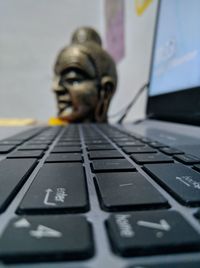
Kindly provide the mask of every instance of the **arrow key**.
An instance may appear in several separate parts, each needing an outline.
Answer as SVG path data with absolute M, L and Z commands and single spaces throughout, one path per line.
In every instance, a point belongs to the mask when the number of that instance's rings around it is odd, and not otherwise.
M 1 238 L 0 243 L 0 259 L 7 263 L 24 262 L 35 262 L 59 260 L 70 260 L 87 259 L 93 255 L 93 243 L 91 225 L 86 221 L 85 217 L 81 216 L 51 215 L 53 216 L 33 216 L 16 218 L 10 221 Z
M 136 256 L 141 255 L 164 254 L 179 252 L 195 251 L 199 250 L 200 242 L 200 236 L 181 215 L 174 211 L 144 211 L 142 212 L 124 213 L 111 215 L 107 222 L 107 228 L 113 250 L 123 256 Z

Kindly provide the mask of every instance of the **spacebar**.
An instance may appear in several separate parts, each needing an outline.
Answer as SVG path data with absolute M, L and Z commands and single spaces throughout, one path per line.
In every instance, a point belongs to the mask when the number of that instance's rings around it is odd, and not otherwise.
M 3 212 L 21 187 L 34 167 L 36 166 L 37 160 L 33 159 L 6 159 L 0 162 L 0 212 Z

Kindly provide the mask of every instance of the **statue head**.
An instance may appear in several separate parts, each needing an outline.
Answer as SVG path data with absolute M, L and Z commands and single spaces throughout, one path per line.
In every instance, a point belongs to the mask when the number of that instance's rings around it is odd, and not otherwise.
M 116 90 L 117 82 L 117 74 L 115 64 L 111 57 L 101 46 L 101 38 L 95 30 L 86 27 L 84 28 L 80 28 L 73 33 L 71 44 L 60 51 L 56 60 L 54 71 L 53 91 L 55 92 L 58 110 L 58 117 L 69 122 L 107 122 L 107 113 L 111 99 Z

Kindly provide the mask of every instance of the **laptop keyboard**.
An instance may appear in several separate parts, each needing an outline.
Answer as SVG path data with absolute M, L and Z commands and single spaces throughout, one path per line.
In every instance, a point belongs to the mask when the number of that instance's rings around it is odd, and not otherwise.
M 151 268 L 156 267 L 193 268 L 200 267 L 200 159 L 154 140 L 134 134 L 127 133 L 113 126 L 105 125 L 84 124 L 65 127 L 42 127 L 27 131 L 4 140 L 0 141 L 0 212 L 1 232 L 0 243 L 0 267 L 33 267 L 120 268 Z

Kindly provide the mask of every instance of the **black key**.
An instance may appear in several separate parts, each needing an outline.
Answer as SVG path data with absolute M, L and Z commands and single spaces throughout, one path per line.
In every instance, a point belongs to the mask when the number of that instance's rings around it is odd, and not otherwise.
M 41 140 L 43 141 L 35 140 L 30 140 L 28 141 L 24 144 L 29 145 L 45 145 L 45 144 L 49 145 L 53 142 L 52 141 L 48 140 Z
M 198 171 L 200 171 L 200 164 L 196 165 L 193 167 Z
M 48 145 L 41 144 L 39 145 L 26 145 L 28 144 L 21 146 L 17 149 L 21 151 L 22 150 L 47 150 L 48 149 Z
M 0 141 L 0 145 L 18 145 L 22 143 L 23 142 L 15 140 L 11 140 L 7 139 L 9 140 L 2 140 Z
M 111 144 L 106 140 L 92 140 L 84 143 L 86 143 L 86 145 L 97 145 L 100 144 L 98 145 L 103 144 L 109 144 L 107 145 Z
M 169 207 L 167 201 L 142 175 L 137 172 L 127 172 L 125 173 L 104 173 L 96 175 L 96 183 L 98 187 L 98 191 L 100 199 L 101 207 L 105 210 L 111 211 L 120 210 L 145 209 L 154 208 Z
M 161 148 L 160 151 L 164 153 L 169 155 L 184 154 L 183 152 L 175 148 L 165 147 L 167 148 Z
M 128 148 L 130 147 L 128 146 L 145 146 L 145 144 L 139 141 L 133 141 L 129 142 L 127 141 L 125 142 L 117 142 L 117 145 L 121 147 L 123 147 L 124 151 L 125 150 Z
M 7 153 L 13 150 L 16 146 L 14 145 L 0 145 L 0 153 Z
M 193 164 L 200 163 L 200 158 L 196 157 L 197 156 L 188 155 L 184 154 L 186 155 L 180 155 L 174 156 L 175 159 L 185 164 L 190 164 L 188 165 Z
M 37 134 L 42 131 L 42 129 L 36 128 L 37 129 L 33 129 L 26 131 L 23 132 L 15 135 L 8 139 L 11 140 L 17 140 L 23 142 L 21 141 L 25 141 L 33 137 Z
M 133 137 L 135 139 L 141 140 L 145 137 L 143 137 L 135 133 L 131 133 L 131 137 Z
M 122 142 L 131 142 L 135 141 L 135 139 L 130 137 L 125 137 L 121 138 L 113 138 L 111 139 L 117 143 Z
M 160 148 L 167 147 L 167 145 L 165 145 L 159 142 L 153 141 L 155 142 L 150 142 L 149 145 L 155 148 Z
M 128 213 L 111 215 L 107 222 L 107 227 L 112 246 L 114 251 L 124 256 L 152 255 L 153 254 L 165 254 L 178 252 L 199 251 L 200 241 L 200 236 L 186 221 L 181 215 L 174 211 L 169 211 L 151 211 Z
M 107 136 L 112 139 L 120 139 L 127 138 L 127 135 L 122 134 L 114 132 L 104 131 Z
M 147 172 L 151 175 L 172 194 L 176 198 L 182 203 L 186 205 L 195 205 L 200 204 L 200 174 L 197 172 L 181 164 L 153 164 L 149 165 L 145 165 L 144 167 Z
M 140 146 L 141 147 L 145 147 L 145 144 L 141 145 L 137 146 L 128 146 L 122 147 L 122 149 L 125 153 L 130 154 L 134 152 L 134 151 L 138 149 L 135 149 L 135 147 L 138 148 Z M 153 149 L 152 150 L 153 152 Z
M 42 143 L 46 141 L 51 142 L 55 139 L 53 138 L 48 138 L 48 139 L 45 137 L 37 137 L 31 140 L 35 142 L 36 140 L 37 142 L 40 141 Z
M 64 146 L 80 146 L 80 142 L 57 142 L 56 145 L 57 147 Z
M 63 147 L 55 146 L 53 150 L 52 149 L 51 153 L 68 153 L 73 152 L 71 153 L 75 152 L 80 153 L 81 151 L 81 147 L 79 146 L 67 146 Z
M 80 139 L 76 138 L 61 138 L 60 137 L 59 142 L 79 142 L 80 144 Z
M 165 154 L 157 153 L 150 154 L 144 153 L 146 154 L 132 154 L 131 157 L 133 159 L 138 163 L 140 164 L 151 163 L 158 163 L 173 162 L 173 159 L 169 157 L 164 155 Z
M 0 244 L 0 259 L 8 263 L 21 262 L 36 262 L 58 260 L 70 260 L 87 259 L 93 255 L 94 249 L 91 226 L 90 225 L 83 216 L 71 216 L 61 215 L 57 216 L 53 215 L 49 216 L 37 216 L 19 217 L 11 220 L 1 237 Z
M 198 219 L 200 219 L 200 209 L 195 213 L 195 217 Z
M 43 213 L 41 212 L 50 213 L 61 212 L 66 213 L 67 211 L 78 212 L 87 211 L 89 207 L 87 193 L 87 189 L 84 172 L 82 164 L 78 163 L 47 163 L 42 167 L 34 180 L 25 196 L 20 205 L 19 212 L 36 213 Z
M 200 266 L 200 260 L 198 261 L 187 261 L 189 260 L 182 262 L 170 262 L 172 261 L 165 263 L 161 262 L 163 263 L 151 264 L 142 264 L 130 266 L 129 268 L 199 268 Z
M 148 138 L 144 137 L 139 139 L 141 140 L 141 141 L 145 143 L 147 143 L 154 142 Z
M 27 178 L 27 177 L 35 166 L 36 164 L 36 160 L 32 159 L 6 159 L 0 162 L 0 212 L 4 211 L 7 206 L 12 200 L 13 198 L 16 194 Z
M 44 152 L 41 150 L 35 150 L 27 151 L 29 150 L 21 151 L 17 151 L 19 150 L 15 151 L 12 154 L 8 155 L 7 159 L 8 158 L 41 158 L 43 156 Z
M 89 158 L 92 159 L 105 159 L 114 158 L 112 159 L 117 158 L 123 158 L 123 156 L 119 151 L 115 150 L 107 150 L 109 151 L 104 150 L 100 151 L 100 150 L 98 151 L 93 151 L 89 152 Z
M 82 162 L 82 158 L 80 153 L 59 153 L 55 154 L 50 154 L 50 155 L 46 160 L 45 162 Z
M 134 166 L 128 160 L 124 159 L 111 159 L 107 160 L 94 160 L 92 163 L 92 165 L 93 171 L 97 172 L 112 171 L 123 171 L 125 170 L 130 171 L 128 170 L 132 171 L 136 170 Z
M 145 147 L 139 146 L 137 147 L 136 145 L 134 148 L 133 146 L 129 153 L 135 153 L 133 154 L 142 153 L 154 153 L 158 152 L 157 150 L 148 146 L 143 146 Z
M 93 145 L 87 145 L 87 147 L 89 151 L 92 150 L 111 150 L 116 149 L 110 144 L 101 144 L 95 145 L 91 144 Z

